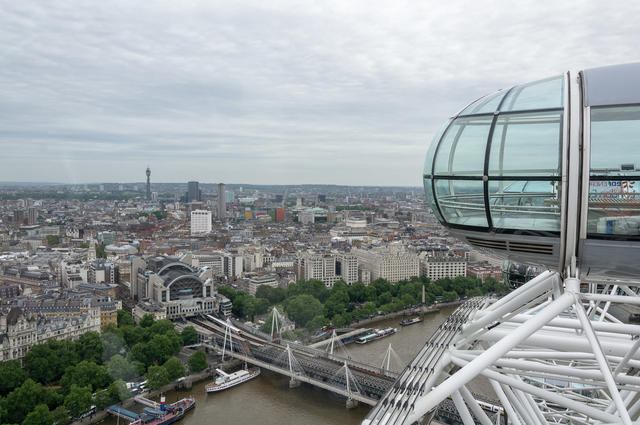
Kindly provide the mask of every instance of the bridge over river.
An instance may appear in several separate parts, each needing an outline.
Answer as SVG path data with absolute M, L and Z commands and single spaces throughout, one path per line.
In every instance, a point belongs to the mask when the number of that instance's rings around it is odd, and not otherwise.
M 411 408 L 412 397 L 426 390 L 424 383 L 433 363 L 437 361 L 457 330 L 475 308 L 475 302 L 468 302 L 457 309 L 454 313 L 439 329 L 402 374 L 363 363 L 318 349 L 287 341 L 273 340 L 266 334 L 237 322 L 223 322 L 208 315 L 189 320 L 195 325 L 211 332 L 208 347 L 221 352 L 226 356 L 290 377 L 290 387 L 295 387 L 304 382 L 345 397 L 347 407 L 354 407 L 358 402 L 375 407 L 364 422 L 386 424 L 401 423 L 405 412 Z M 458 416 L 451 400 L 445 400 L 432 416 L 452 424 L 462 424 L 463 420 Z M 486 400 L 480 404 L 488 409 L 502 410 L 498 403 Z M 476 395 L 471 395 L 477 400 L 482 399 Z

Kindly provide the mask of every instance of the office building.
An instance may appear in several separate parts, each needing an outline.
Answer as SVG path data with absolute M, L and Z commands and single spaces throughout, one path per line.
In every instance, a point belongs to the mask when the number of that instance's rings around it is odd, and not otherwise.
M 120 282 L 119 269 L 118 265 L 110 261 L 101 258 L 90 262 L 87 274 L 87 279 L 88 283 L 93 284 L 103 283 L 112 284 L 117 284 Z
M 401 280 L 407 280 L 412 277 L 419 276 L 420 271 L 419 264 L 419 259 L 417 255 L 407 252 L 401 246 L 392 246 L 394 247 L 379 248 L 368 251 L 356 249 L 351 252 L 358 258 L 359 267 L 366 269 L 370 272 L 370 277 L 371 281 L 381 278 L 388 280 L 391 283 L 395 283 Z
M 188 189 L 186 195 L 186 202 L 188 203 L 196 201 L 201 201 L 202 199 L 201 195 L 201 191 L 199 188 L 199 183 L 196 181 L 189 181 L 188 184 Z
M 308 280 L 312 279 L 321 280 L 329 288 L 333 287 L 334 283 L 339 280 L 343 280 L 346 284 L 350 285 L 358 281 L 358 260 L 356 256 L 351 254 L 317 253 L 304 252 L 297 255 L 293 265 L 294 271 L 298 280 Z
M 23 210 L 14 210 L 13 217 L 13 222 L 17 224 L 17 225 L 21 225 L 23 224 L 25 219 L 25 215 Z
M 275 221 L 280 222 L 284 221 L 285 219 L 285 209 L 283 208 L 276 208 L 275 217 Z
M 338 279 L 336 272 L 336 256 L 331 254 L 301 253 L 297 256 L 294 268 L 297 280 L 320 280 L 329 288 L 333 287 L 333 285 Z
M 220 294 L 216 294 L 219 301 L 219 312 L 226 318 L 230 317 L 232 314 L 232 308 L 233 306 L 231 301 L 226 297 Z
M 242 275 L 244 271 L 243 264 L 243 256 L 236 254 L 230 254 L 226 253 L 224 256 L 224 273 L 226 277 L 230 280 L 234 280 Z
M 226 214 L 226 195 L 225 184 L 219 182 L 218 187 L 218 218 L 222 220 L 225 218 Z
M 212 225 L 211 212 L 207 210 L 195 210 L 191 212 L 191 235 L 200 235 L 210 233 L 212 229 Z
M 424 256 L 420 261 L 420 275 L 428 277 L 432 281 L 444 278 L 454 278 L 457 276 L 467 276 L 467 262 L 463 258 L 449 257 L 430 257 Z
M 336 273 L 340 279 L 349 285 L 353 284 L 359 280 L 358 271 L 358 259 L 355 255 L 349 254 L 342 254 L 337 256 L 336 261 Z
M 224 276 L 224 256 L 222 253 L 208 252 L 205 251 L 201 252 L 191 252 L 184 255 L 179 260 L 195 268 L 206 268 L 212 271 L 213 276 Z
M 28 224 L 31 225 L 37 224 L 38 218 L 38 212 L 37 208 L 33 207 L 29 207 L 28 212 Z
M 251 278 L 249 282 L 249 294 L 255 296 L 258 287 L 264 285 L 274 288 L 278 287 L 279 285 L 276 274 L 267 274 L 269 275 L 258 276 Z

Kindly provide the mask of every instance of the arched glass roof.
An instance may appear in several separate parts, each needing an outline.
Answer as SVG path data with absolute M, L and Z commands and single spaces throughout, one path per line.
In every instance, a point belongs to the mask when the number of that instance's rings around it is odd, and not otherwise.
M 561 162 L 564 104 L 564 76 L 557 76 L 499 91 L 479 99 L 465 108 L 440 131 L 430 147 L 425 164 L 424 182 L 430 205 L 440 220 L 455 227 L 500 232 L 529 232 L 557 236 L 560 231 L 560 200 Z

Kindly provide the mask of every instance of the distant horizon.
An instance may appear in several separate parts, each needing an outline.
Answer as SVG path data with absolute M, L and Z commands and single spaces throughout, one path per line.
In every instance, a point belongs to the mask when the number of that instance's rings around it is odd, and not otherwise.
M 290 184 L 248 183 L 213 182 L 206 182 L 195 180 L 188 180 L 191 181 L 196 181 L 200 184 L 211 185 L 216 185 L 222 183 L 228 186 L 312 186 L 356 187 L 387 188 L 400 188 L 423 189 L 420 185 L 413 186 L 407 185 L 368 185 L 346 184 L 320 183 L 302 183 L 298 184 L 294 183 Z M 27 185 L 54 186 L 70 185 L 75 186 L 111 184 L 127 184 L 146 185 L 146 181 L 135 182 L 114 181 L 90 182 L 76 183 L 54 182 L 22 181 L 0 181 L 0 186 L 6 185 L 10 186 Z M 188 181 L 181 182 L 157 182 L 151 181 L 151 185 L 158 184 L 173 184 L 178 185 L 180 184 L 187 185 Z

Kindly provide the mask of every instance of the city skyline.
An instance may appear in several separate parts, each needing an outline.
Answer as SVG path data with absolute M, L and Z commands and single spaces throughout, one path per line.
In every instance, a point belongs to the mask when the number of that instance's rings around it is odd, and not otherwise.
M 68 0 L 54 5 L 23 2 L 0 6 L 0 81 L 4 88 L 0 104 L 0 144 L 3 148 L 0 181 L 25 180 L 26 169 L 30 180 L 78 183 L 140 180 L 140 170 L 146 163 L 153 167 L 155 181 L 210 180 L 274 184 L 297 183 L 419 186 L 424 152 L 443 121 L 473 98 L 514 84 L 575 69 L 637 60 L 638 34 L 631 16 L 638 16 L 639 6 L 631 3 L 609 8 L 598 1 L 577 5 L 554 2 L 494 3 L 492 7 L 466 3 L 439 5 L 407 3 L 391 6 L 336 2 L 300 8 L 288 3 L 234 7 L 226 5 L 157 3 L 153 5 L 85 5 Z

